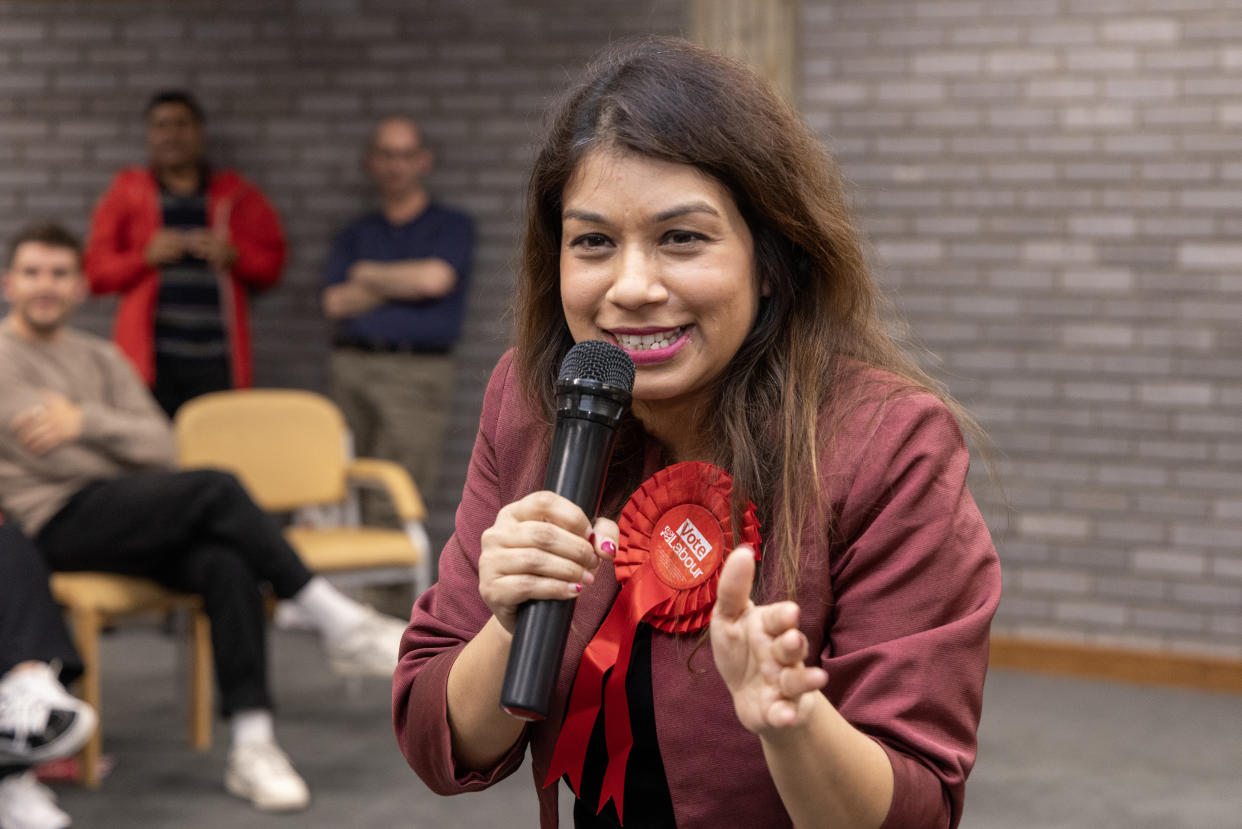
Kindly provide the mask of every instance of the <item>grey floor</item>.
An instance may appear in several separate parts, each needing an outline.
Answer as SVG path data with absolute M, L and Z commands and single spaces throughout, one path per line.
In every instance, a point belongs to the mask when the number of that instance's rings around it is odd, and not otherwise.
M 527 768 L 487 792 L 444 799 L 430 793 L 405 765 L 390 734 L 388 683 L 376 680 L 351 686 L 326 671 L 314 639 L 303 633 L 275 632 L 272 641 L 274 683 L 278 700 L 278 736 L 311 787 L 314 799 L 308 811 L 290 816 L 265 816 L 223 792 L 224 733 L 217 725 L 215 747 L 204 756 L 191 752 L 184 739 L 184 710 L 176 644 L 153 625 L 129 624 L 106 638 L 104 649 L 105 751 L 116 763 L 99 792 L 66 784 L 53 785 L 77 827 L 156 827 L 254 829 L 269 827 L 536 827 L 537 813 Z M 989 676 L 978 764 L 970 780 L 963 829 L 1242 829 L 1242 697 L 995 671 Z

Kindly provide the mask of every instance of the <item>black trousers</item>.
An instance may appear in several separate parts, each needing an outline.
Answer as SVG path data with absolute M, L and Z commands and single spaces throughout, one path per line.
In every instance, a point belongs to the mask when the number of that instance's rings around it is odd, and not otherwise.
M 155 379 L 152 394 L 168 416 L 172 418 L 183 403 L 200 395 L 232 388 L 231 364 L 228 357 L 206 358 L 178 357 L 157 352 L 155 359 Z
M 28 661 L 50 662 L 59 661 L 61 665 L 60 680 L 66 684 L 81 676 L 83 665 L 66 627 L 61 611 L 55 603 L 49 589 L 47 567 L 37 550 L 14 524 L 0 524 L 0 677 L 16 665 Z M 0 778 L 26 770 L 22 765 L 0 765 Z
M 148 577 L 170 588 L 200 595 L 211 624 L 214 663 L 224 714 L 247 708 L 270 708 L 272 704 L 268 685 L 265 618 L 260 585 L 268 582 L 278 598 L 289 598 L 307 583 L 312 575 L 284 539 L 276 522 L 259 508 L 231 474 L 209 470 L 147 473 L 87 484 L 49 521 L 34 540 L 53 570 L 96 570 Z
M 61 664 L 61 681 L 67 684 L 81 675 L 83 666 L 60 611 L 50 592 L 48 568 L 37 550 L 14 524 L 0 524 L 0 677 L 18 664 L 27 661 L 51 662 L 57 659 Z

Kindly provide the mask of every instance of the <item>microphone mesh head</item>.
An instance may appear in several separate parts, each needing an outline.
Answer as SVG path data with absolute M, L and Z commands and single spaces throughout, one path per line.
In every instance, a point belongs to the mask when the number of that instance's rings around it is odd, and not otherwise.
M 589 340 L 575 344 L 568 352 L 561 363 L 558 382 L 580 379 L 589 379 L 632 392 L 636 369 L 633 362 L 623 349 L 606 341 Z

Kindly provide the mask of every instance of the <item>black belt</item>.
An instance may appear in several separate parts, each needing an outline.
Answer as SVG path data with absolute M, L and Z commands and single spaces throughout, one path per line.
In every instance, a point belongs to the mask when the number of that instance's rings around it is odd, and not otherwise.
M 451 353 L 451 346 L 439 344 L 404 343 L 384 340 L 368 340 L 344 337 L 337 337 L 334 341 L 335 347 L 372 353 L 398 353 L 444 355 Z

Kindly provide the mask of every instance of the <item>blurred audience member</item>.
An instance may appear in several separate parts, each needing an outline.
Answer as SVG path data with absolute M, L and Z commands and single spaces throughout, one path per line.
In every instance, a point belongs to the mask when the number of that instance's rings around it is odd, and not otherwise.
M 62 829 L 70 825 L 70 817 L 56 805 L 54 793 L 36 779 L 31 765 L 76 753 L 92 734 L 98 720 L 91 707 L 67 693 L 63 685 L 80 676 L 83 666 L 48 587 L 48 571 L 37 551 L 14 525 L 0 523 L 0 826 L 4 829 Z
M 353 432 L 358 454 L 392 459 L 405 466 L 424 493 L 433 490 L 452 400 L 453 363 L 451 353 L 461 330 L 471 265 L 474 228 L 466 214 L 433 202 L 423 183 L 433 166 L 433 155 L 422 143 L 419 129 L 411 119 L 392 117 L 376 126 L 364 163 L 378 190 L 379 208 L 353 221 L 336 236 L 328 261 L 322 298 L 324 313 L 338 324 L 331 364 L 332 391 Z
M 360 605 L 308 571 L 272 519 L 258 508 L 231 474 L 207 470 L 173 472 L 173 437 L 168 421 L 129 364 L 112 345 L 68 326 L 68 318 L 87 293 L 76 239 L 56 225 L 40 225 L 21 232 L 12 244 L 2 287 L 11 310 L 0 325 L 0 508 L 28 534 L 53 570 L 99 570 L 145 576 L 174 589 L 201 595 L 210 621 L 217 680 L 233 740 L 226 775 L 227 790 L 267 810 L 301 809 L 308 802 L 308 790 L 274 740 L 268 684 L 264 610 L 259 584 L 268 583 L 277 597 L 291 599 L 319 629 L 332 667 L 343 673 L 391 676 L 403 623 Z
M 248 318 L 248 291 L 273 286 L 278 280 L 287 254 L 278 216 L 258 188 L 230 169 L 211 169 L 205 158 L 204 112 L 195 99 L 184 91 L 168 91 L 155 94 L 145 111 L 148 166 L 127 168 L 118 173 L 94 211 L 84 266 L 94 293 L 121 293 L 113 337 L 151 387 L 159 404 L 171 416 L 184 401 L 203 393 L 251 384 L 251 363 Z

